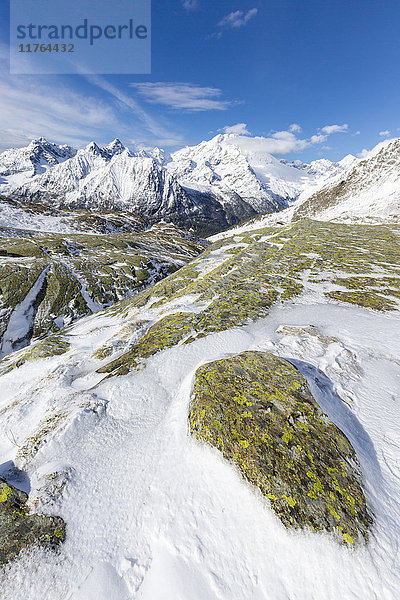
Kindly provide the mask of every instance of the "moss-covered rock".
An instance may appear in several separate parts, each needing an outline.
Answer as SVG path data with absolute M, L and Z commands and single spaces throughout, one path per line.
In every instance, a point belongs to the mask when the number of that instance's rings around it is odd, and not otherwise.
M 322 412 L 311 394 L 306 380 L 291 363 L 270 353 L 248 351 L 235 357 L 206 364 L 197 370 L 189 415 L 190 431 L 198 439 L 207 442 L 221 451 L 224 456 L 238 467 L 245 478 L 260 489 L 270 501 L 273 509 L 287 527 L 304 528 L 333 532 L 349 545 L 368 536 L 368 529 L 372 521 L 361 486 L 355 452 L 347 438 Z
M 55 356 L 59 356 L 68 352 L 70 346 L 69 342 L 64 339 L 62 335 L 58 334 L 53 334 L 24 351 L 21 351 L 17 354 L 15 359 L 11 362 L 6 358 L 0 361 L 0 375 L 3 375 L 11 371 L 16 368 L 20 367 L 28 361 L 39 359 L 50 358 Z
M 33 545 L 39 545 L 49 547 L 55 547 L 65 539 L 65 523 L 60 517 L 48 516 L 36 514 L 30 514 L 26 502 L 29 496 L 0 478 L 0 566 L 12 560 L 24 549 Z
M 400 227 L 394 225 L 386 226 L 347 225 L 306 220 L 280 228 L 268 227 L 215 242 L 197 258 L 171 275 L 128 300 L 127 307 L 138 311 L 145 306 L 151 307 L 157 320 L 151 328 L 140 332 L 142 336 L 129 351 L 101 369 L 104 373 L 125 374 L 139 365 L 140 360 L 180 343 L 189 343 L 207 334 L 226 330 L 266 316 L 272 305 L 294 299 L 304 292 L 312 291 L 321 301 L 344 302 L 376 310 L 398 310 L 400 294 L 400 245 L 398 241 Z M 199 310 L 191 313 L 178 312 L 165 317 L 165 312 L 172 310 L 182 297 L 190 297 L 199 304 Z M 215 255 L 216 267 L 212 268 Z
M 130 350 L 98 370 L 99 373 L 111 373 L 114 375 L 126 375 L 132 368 L 137 367 L 141 359 L 150 357 L 158 352 L 171 347 L 180 342 L 192 332 L 195 316 L 189 313 L 177 313 L 166 316 L 150 328 L 137 344 Z
M 172 273 L 200 253 L 208 243 L 188 235 L 172 226 L 160 224 L 150 230 L 138 233 L 101 235 L 81 234 L 42 234 L 28 237 L 25 232 L 20 232 L 21 237 L 0 237 L 0 348 L 12 316 L 19 313 L 23 302 L 30 301 L 29 322 L 23 339 L 10 339 L 8 346 L 14 351 L 28 345 L 33 340 L 56 332 L 65 326 L 86 315 L 130 297 L 140 290 Z M 32 289 L 36 289 L 36 297 L 28 297 Z

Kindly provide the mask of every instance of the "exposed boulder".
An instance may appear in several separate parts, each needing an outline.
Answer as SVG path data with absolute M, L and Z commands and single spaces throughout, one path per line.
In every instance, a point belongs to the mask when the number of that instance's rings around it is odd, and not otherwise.
M 189 418 L 191 432 L 195 437 L 208 443 L 220 450 L 225 457 L 236 465 L 247 480 L 258 487 L 270 501 L 272 507 L 285 526 L 335 532 L 340 539 L 348 544 L 368 537 L 368 529 L 372 521 L 361 486 L 355 451 L 347 438 L 320 409 L 311 393 L 306 380 L 292 364 L 267 352 L 248 351 L 234 357 L 206 364 L 197 370 Z
M 65 539 L 65 525 L 63 520 L 59 517 L 29 514 L 29 509 L 26 505 L 27 495 L 0 478 L 0 566 L 14 559 L 23 549 L 33 545 L 39 545 L 49 547 L 55 547 Z

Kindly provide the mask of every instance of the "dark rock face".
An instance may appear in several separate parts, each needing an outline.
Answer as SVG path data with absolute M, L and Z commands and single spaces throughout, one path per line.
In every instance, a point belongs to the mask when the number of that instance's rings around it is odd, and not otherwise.
M 65 539 L 65 525 L 63 520 L 59 517 L 47 516 L 35 514 L 29 514 L 29 510 L 26 506 L 27 495 L 0 478 L 0 566 L 14 559 L 23 549 L 35 544 L 50 547 L 55 547 Z
M 191 433 L 200 440 L 206 441 L 220 450 L 225 457 L 236 465 L 247 480 L 258 487 L 270 501 L 273 509 L 286 527 L 305 528 L 334 532 L 339 539 L 349 545 L 368 536 L 368 528 L 372 522 L 360 483 L 355 452 L 348 439 L 322 412 L 311 394 L 306 380 L 292 364 L 270 353 L 249 351 L 232 358 L 207 364 L 197 369 L 189 418 Z

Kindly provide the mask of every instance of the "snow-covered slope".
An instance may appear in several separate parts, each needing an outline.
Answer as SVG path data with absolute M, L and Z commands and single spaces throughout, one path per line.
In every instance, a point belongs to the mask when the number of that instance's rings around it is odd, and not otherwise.
M 314 217 L 325 220 L 337 220 L 353 222 L 359 221 L 376 222 L 398 221 L 400 217 L 400 138 L 381 143 L 368 154 L 365 158 L 354 165 L 342 176 L 337 177 L 331 182 L 321 188 L 294 210 L 294 218 Z
M 59 146 L 49 142 L 43 138 L 31 142 L 27 147 L 7 150 L 0 154 L 0 193 L 5 194 L 9 193 L 21 185 L 27 182 L 35 176 L 43 173 L 48 169 L 62 162 L 71 158 L 76 154 L 76 150 L 66 145 Z
M 30 492 L 30 502 L 39 511 L 61 515 L 66 524 L 66 540 L 57 554 L 36 550 L 10 565 L 1 577 L 4 598 L 60 600 L 338 600 L 397 600 L 400 592 L 399 538 L 400 534 L 400 458 L 398 410 L 399 351 L 398 252 L 392 253 L 399 226 L 358 227 L 339 224 L 302 222 L 279 229 L 249 230 L 210 247 L 189 265 L 137 297 L 80 321 L 62 332 L 63 344 L 46 351 L 39 345 L 11 355 L 1 363 L 0 432 L 0 476 Z M 188 435 L 188 413 L 195 372 L 204 363 L 226 358 L 247 350 L 269 351 L 288 359 L 302 371 L 323 411 L 343 430 L 357 452 L 366 498 L 375 518 L 367 545 L 353 548 L 339 545 L 333 536 L 322 532 L 286 530 L 273 511 L 268 500 L 250 486 L 220 453 Z M 117 377 L 110 365 L 118 360 L 129 369 Z M 371 308 L 379 296 L 392 311 L 378 311 Z M 136 370 L 132 352 L 139 346 L 144 354 Z M 358 264 L 364 276 L 355 281 L 354 264 Z M 197 330 L 182 327 L 185 319 L 197 324 Z M 175 315 L 181 327 L 166 326 Z M 358 283 L 362 292 L 355 294 L 354 284 Z
M 292 163 L 276 158 L 264 150 L 264 138 L 255 138 L 233 134 L 221 134 L 194 147 L 187 147 L 174 153 L 171 161 L 166 165 L 168 170 L 175 175 L 184 186 L 211 192 L 226 202 L 236 195 L 249 204 L 257 213 L 277 211 L 297 199 L 301 192 L 310 191 L 321 185 L 323 181 L 345 170 L 354 157 L 338 163 L 333 163 L 325 159 L 306 164 L 299 161 Z

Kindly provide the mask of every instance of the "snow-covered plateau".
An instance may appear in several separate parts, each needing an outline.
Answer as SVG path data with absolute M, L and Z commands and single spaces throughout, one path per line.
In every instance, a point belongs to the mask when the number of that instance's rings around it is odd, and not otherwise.
M 180 270 L 129 299 L 83 319 L 61 331 L 50 348 L 40 341 L 9 355 L 0 362 L 1 407 L 1 477 L 29 493 L 29 504 L 35 512 L 61 516 L 66 525 L 66 540 L 54 551 L 34 547 L 6 566 L 2 574 L 3 598 L 67 600 L 272 600 L 397 599 L 400 589 L 399 539 L 400 526 L 399 325 L 399 227 L 395 225 L 347 225 L 307 220 L 276 227 L 244 228 L 218 240 Z M 356 454 L 360 480 L 372 520 L 367 541 L 340 543 L 340 522 L 335 533 L 283 526 L 272 501 L 243 478 L 241 469 L 213 447 L 193 437 L 188 419 L 194 381 L 200 366 L 249 351 L 270 352 L 291 362 L 305 378 L 320 408 L 347 437 Z M 315 485 L 308 501 L 317 503 L 326 493 Z M 299 489 L 286 500 L 294 512 Z M 306 436 L 307 417 L 298 422 Z M 307 495 L 307 482 L 297 483 Z

